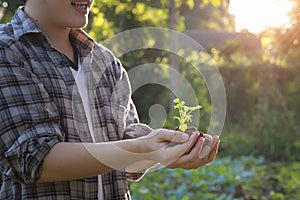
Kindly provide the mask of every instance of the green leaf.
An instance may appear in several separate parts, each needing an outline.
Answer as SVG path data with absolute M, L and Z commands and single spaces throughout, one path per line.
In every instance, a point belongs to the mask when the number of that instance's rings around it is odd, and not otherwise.
M 187 115 L 186 117 L 186 121 L 191 122 L 192 122 L 192 115 Z
M 180 99 L 178 98 L 177 98 L 172 101 L 175 103 L 180 103 Z
M 201 109 L 203 107 L 199 105 L 196 106 L 192 107 L 190 107 L 190 110 L 194 110 L 192 111 L 199 109 Z
M 183 124 L 179 126 L 179 128 L 182 132 L 186 131 L 187 127 L 187 124 Z
M 181 119 L 179 117 L 175 116 L 174 119 L 178 120 L 180 123 Z
M 174 109 L 179 109 L 180 108 L 180 104 L 176 104 L 175 106 L 174 104 Z
M 189 107 L 185 106 L 183 108 L 185 113 L 187 113 L 189 111 Z
M 185 105 L 185 101 L 181 101 L 179 102 L 180 106 L 184 106 Z

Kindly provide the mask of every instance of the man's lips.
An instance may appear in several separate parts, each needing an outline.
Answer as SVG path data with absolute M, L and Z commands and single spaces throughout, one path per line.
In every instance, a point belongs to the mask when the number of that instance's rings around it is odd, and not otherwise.
M 77 0 L 79 1 L 74 0 L 72 2 L 71 0 L 71 5 L 75 7 L 76 10 L 82 14 L 87 14 L 88 12 L 89 7 L 90 9 L 91 3 L 92 1 L 87 0 L 83 1 L 85 0 Z

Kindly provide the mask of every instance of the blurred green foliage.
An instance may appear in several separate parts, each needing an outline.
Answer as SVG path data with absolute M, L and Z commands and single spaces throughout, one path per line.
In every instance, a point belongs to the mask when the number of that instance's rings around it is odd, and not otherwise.
M 298 162 L 290 163 L 267 163 L 263 157 L 244 156 L 237 159 L 229 157 L 223 158 L 219 158 L 210 164 L 197 170 L 185 170 L 179 169 L 173 170 L 165 168 L 156 171 L 148 172 L 142 180 L 138 183 L 131 183 L 130 188 L 132 192 L 133 200 L 149 199 L 158 200 L 200 200 L 243 200 L 247 199 L 258 200 L 296 200 L 300 195 L 300 165 Z
M 98 41 L 104 40 L 116 34 L 129 29 L 152 26 L 165 28 L 172 27 L 170 24 L 170 16 L 172 15 L 176 16 L 174 28 L 177 30 L 182 31 L 192 28 L 200 28 L 214 30 L 225 30 L 234 31 L 234 17 L 228 13 L 228 0 L 189 0 L 185 1 L 181 0 L 148 0 L 144 1 L 134 0 L 123 1 L 111 0 L 95 0 L 90 17 L 91 24 L 87 28 L 88 32 Z M 199 15 L 201 15 L 201 20 L 199 20 Z M 173 6 L 176 10 L 172 10 Z
M 300 160 L 299 154 L 298 156 L 300 136 L 300 110 L 299 106 L 300 94 L 300 89 L 299 85 L 300 81 L 300 66 L 295 65 L 284 67 L 268 61 L 263 61 L 262 54 L 257 54 L 258 50 L 250 52 L 241 49 L 238 45 L 234 52 L 231 48 L 231 54 L 224 54 L 221 49 L 217 58 L 217 62 L 222 62 L 220 69 L 224 82 L 227 94 L 228 106 L 227 120 L 225 125 L 222 148 L 224 155 L 243 155 L 247 154 L 258 155 L 264 155 L 267 159 L 274 160 Z M 245 59 L 244 63 L 234 62 L 235 59 L 240 60 L 239 58 Z M 229 60 L 226 56 L 230 56 Z
M 13 16 L 19 5 L 19 1 L 17 0 L 0 0 L 0 23 L 6 23 L 10 21 Z

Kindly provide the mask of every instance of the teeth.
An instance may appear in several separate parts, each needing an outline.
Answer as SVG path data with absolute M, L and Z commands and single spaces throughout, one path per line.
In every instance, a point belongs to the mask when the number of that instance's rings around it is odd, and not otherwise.
M 87 8 L 87 4 L 89 3 L 86 2 L 71 2 L 72 5 L 79 8 L 85 8 L 83 9 Z

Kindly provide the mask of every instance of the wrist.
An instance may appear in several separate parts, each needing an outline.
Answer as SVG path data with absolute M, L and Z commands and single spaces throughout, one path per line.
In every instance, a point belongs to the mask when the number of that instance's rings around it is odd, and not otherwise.
M 145 138 L 144 137 L 140 137 L 138 138 L 132 139 L 130 142 L 131 149 L 133 153 L 148 153 L 149 151 L 147 149 L 147 142 Z
M 153 147 L 154 144 L 149 140 L 149 138 L 144 137 L 140 137 L 135 139 L 134 138 L 131 142 L 132 150 L 134 153 L 140 154 L 143 158 L 143 160 L 150 160 L 157 161 L 157 158 L 155 150 Z

